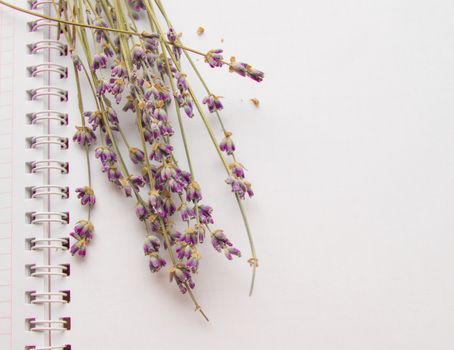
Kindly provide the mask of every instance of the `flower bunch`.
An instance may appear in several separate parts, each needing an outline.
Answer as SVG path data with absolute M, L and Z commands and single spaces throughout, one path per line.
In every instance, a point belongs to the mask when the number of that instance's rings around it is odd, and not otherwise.
M 144 224 L 145 238 L 143 248 L 151 272 L 156 273 L 169 266 L 170 280 L 175 282 L 182 294 L 189 293 L 198 311 L 206 318 L 192 291 L 195 286 L 194 277 L 201 261 L 200 246 L 208 235 L 213 248 L 229 260 L 242 255 L 222 229 L 213 228 L 215 221 L 213 208 L 203 201 L 203 195 L 192 165 L 189 141 L 185 132 L 185 117 L 192 118 L 197 114 L 202 120 L 227 175 L 226 182 L 237 199 L 250 243 L 252 257 L 249 262 L 253 268 L 252 291 L 257 263 L 256 253 L 242 200 L 253 195 L 252 186 L 245 178 L 245 168 L 236 158 L 236 147 L 231 132 L 226 130 L 220 114 L 223 108 L 220 97 L 211 92 L 192 59 L 193 54 L 202 56 L 211 68 L 228 67 L 229 71 L 259 82 L 263 80 L 264 74 L 250 65 L 237 61 L 235 57 L 225 60 L 222 49 L 213 49 L 205 53 L 185 46 L 170 21 L 160 0 L 65 0 L 58 6 L 53 2 L 58 17 L 44 17 L 67 25 L 59 27 L 68 44 L 73 63 L 82 125 L 77 127 L 73 139 L 86 153 L 88 185 L 77 188 L 76 193 L 82 205 L 88 207 L 88 218 L 77 223 L 71 235 L 74 240 L 70 250 L 73 255 L 85 256 L 87 247 L 93 237 L 94 228 L 90 218 L 96 199 L 91 185 L 90 150 L 97 144 L 94 153 L 107 180 L 127 197 L 135 198 L 135 215 Z M 185 57 L 206 89 L 206 96 L 200 102 L 180 64 Z M 176 158 L 172 140 L 175 124 L 179 127 L 185 151 L 187 168 Z M 117 113 L 120 109 L 135 119 L 137 130 L 136 137 L 128 139 L 122 129 L 123 122 Z M 80 81 L 82 77 L 88 82 L 97 109 L 86 112 Z M 217 139 L 204 105 L 210 114 L 214 114 L 223 132 L 222 140 Z M 138 26 L 147 20 L 149 31 L 139 31 Z M 159 17 L 164 20 L 167 28 L 163 28 Z M 25 12 L 41 16 L 30 11 Z

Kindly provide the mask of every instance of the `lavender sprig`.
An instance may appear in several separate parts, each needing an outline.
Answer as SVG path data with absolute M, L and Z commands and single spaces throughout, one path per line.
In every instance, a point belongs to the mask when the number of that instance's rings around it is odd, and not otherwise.
M 171 264 L 169 272 L 171 281 L 175 281 L 181 292 L 189 294 L 197 310 L 206 318 L 192 291 L 195 286 L 193 276 L 197 273 L 201 257 L 197 246 L 204 241 L 206 231 L 210 233 L 213 247 L 230 259 L 241 254 L 220 228 L 212 232 L 209 225 L 214 223 L 213 210 L 210 206 L 202 203 L 202 191 L 195 178 L 181 111 L 189 117 L 194 117 L 194 107 L 201 117 L 218 154 L 228 174 L 228 182 L 236 196 L 249 238 L 253 257 L 249 261 L 253 267 L 253 282 L 257 265 L 255 250 L 245 212 L 240 199 L 253 194 L 250 183 L 245 179 L 244 167 L 235 159 L 236 148 L 230 132 L 226 131 L 218 113 L 223 107 L 218 97 L 210 92 L 195 66 L 188 53 L 192 53 L 203 56 L 207 64 L 214 68 L 228 66 L 229 70 L 259 82 L 263 79 L 263 73 L 233 58 L 228 62 L 224 60 L 221 48 L 204 53 L 184 46 L 169 21 L 160 1 L 154 0 L 169 26 L 168 32 L 162 31 L 150 0 L 129 0 L 126 4 L 116 0 L 113 7 L 108 0 L 75 0 L 57 9 L 54 3 L 58 18 L 38 14 L 6 3 L 0 0 L 0 4 L 5 4 L 17 10 L 68 25 L 61 28 L 69 44 L 75 72 L 82 126 L 78 127 L 73 139 L 86 150 L 89 184 L 76 190 L 82 205 L 88 206 L 88 220 L 80 221 L 71 235 L 76 241 L 70 250 L 74 254 L 85 255 L 87 246 L 93 236 L 93 226 L 90 221 L 90 214 L 96 200 L 91 185 L 90 166 L 88 148 L 98 142 L 103 144 L 94 151 L 109 181 L 128 197 L 136 197 L 135 211 L 138 219 L 144 223 L 146 230 L 144 251 L 148 258 L 151 272 L 159 272 L 167 263 L 161 252 L 161 247 L 167 249 Z M 216 113 L 223 129 L 225 138 L 221 142 L 217 141 L 211 126 L 180 65 L 182 54 L 187 57 L 209 94 L 203 101 L 211 113 Z M 173 130 L 168 109 L 174 101 L 189 171 L 182 170 L 175 158 L 171 141 Z M 122 131 L 121 122 L 115 112 L 114 105 L 119 105 L 125 112 L 135 114 L 141 147 L 131 147 Z M 78 72 L 83 72 L 90 86 L 97 109 L 92 112 L 84 112 Z M 144 12 L 149 20 L 152 33 L 138 32 L 134 20 L 140 17 Z M 128 169 L 117 144 L 122 141 L 128 149 L 127 155 L 137 169 Z M 177 214 L 187 226 L 182 232 L 178 231 L 172 221 Z M 75 44 L 77 40 L 85 53 L 86 63 L 77 55 Z M 85 30 L 92 29 L 94 47 L 89 43 Z M 149 195 L 144 200 L 142 189 L 148 189 Z M 110 69 L 110 78 L 102 77 Z M 232 157 L 231 163 L 226 157 Z M 124 9 L 130 20 L 129 24 Z

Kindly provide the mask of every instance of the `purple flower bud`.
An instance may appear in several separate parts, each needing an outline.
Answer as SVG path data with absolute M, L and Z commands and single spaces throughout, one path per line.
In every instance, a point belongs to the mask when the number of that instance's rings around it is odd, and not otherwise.
M 105 42 L 107 41 L 107 37 L 105 31 L 100 29 L 95 29 L 94 31 L 95 39 L 98 43 Z M 93 24 L 98 27 L 103 27 L 107 28 L 109 26 L 108 25 L 102 18 L 98 17 L 97 17 Z
M 162 199 L 159 192 L 155 189 L 149 192 L 149 194 L 148 201 L 150 206 L 154 211 L 158 211 L 159 208 L 162 207 Z
M 87 246 L 89 242 L 84 238 L 79 238 L 81 239 L 76 239 L 76 242 L 71 245 L 70 250 L 71 255 L 73 255 L 73 256 L 77 254 L 82 257 L 85 257 L 86 255 Z M 71 234 L 72 238 L 76 238 L 75 236 Z
M 202 195 L 200 185 L 195 181 L 193 181 L 187 186 L 186 191 L 186 200 L 189 202 L 196 202 L 201 200 L 202 199 Z
M 133 190 L 130 183 L 128 179 L 121 177 L 117 180 L 119 187 L 123 190 L 126 197 L 130 197 L 132 196 L 132 192 Z
M 232 133 L 227 131 L 225 133 L 225 137 L 221 142 L 219 146 L 221 151 L 223 151 L 227 153 L 229 155 L 233 154 L 236 148 L 231 137 Z
M 106 68 L 107 66 L 107 56 L 103 53 L 99 53 L 101 54 L 95 54 L 93 58 L 92 69 L 94 71 L 95 71 L 102 68 Z
M 160 257 L 158 253 L 154 253 L 149 255 L 150 261 L 149 260 L 149 265 L 150 271 L 154 273 L 160 271 L 162 267 L 163 267 L 166 265 L 166 261 L 162 258 Z
M 167 218 L 171 216 L 175 213 L 176 209 L 176 207 L 170 196 L 171 195 L 167 196 L 164 196 L 163 200 L 162 201 L 162 207 L 158 209 L 158 214 L 163 218 Z
M 232 260 L 233 256 L 234 255 L 238 257 L 241 257 L 241 253 L 239 249 L 233 247 L 229 247 L 229 248 L 224 249 L 224 253 L 225 255 L 228 260 Z
M 189 86 L 186 78 L 187 77 L 186 74 L 178 72 L 176 74 L 175 72 L 175 77 L 177 80 L 177 86 L 181 93 L 188 91 Z
M 107 119 L 111 126 L 112 130 L 118 130 L 118 128 L 119 120 L 117 114 L 113 109 L 109 107 L 106 112 L 107 112 Z
M 184 184 L 185 187 L 187 187 L 192 180 L 192 176 L 190 172 L 185 171 L 178 168 L 177 167 L 177 172 L 179 176 L 179 181 Z
M 170 277 L 171 283 L 174 279 L 177 284 L 182 294 L 185 294 L 187 291 L 186 283 L 189 287 L 189 288 L 193 289 L 195 286 L 194 282 L 192 280 L 189 268 L 182 264 L 177 264 L 177 266 L 173 267 L 170 272 Z
M 188 227 L 185 231 L 181 236 L 179 240 L 181 242 L 183 242 L 189 245 L 196 245 L 198 242 L 198 232 L 192 227 Z
M 185 258 L 190 258 L 192 254 L 192 247 L 184 242 L 182 242 L 177 246 L 176 251 L 177 257 L 180 261 L 181 260 Z
M 132 60 L 133 64 L 135 64 L 137 68 L 140 68 L 143 61 L 145 61 L 146 58 L 145 51 L 140 45 L 135 45 L 132 50 Z
M 105 94 L 109 89 L 110 88 L 110 84 L 109 84 L 102 79 L 100 79 L 99 81 L 98 79 L 98 84 L 96 88 L 96 90 L 97 96 L 101 96 Z
M 87 246 L 93 237 L 94 227 L 89 221 L 85 220 L 81 220 L 76 223 L 74 230 L 69 235 L 77 241 L 71 245 L 70 252 L 73 255 L 77 254 L 83 257 L 86 255 L 86 250 Z
M 223 62 L 223 58 L 222 54 L 223 50 L 222 49 L 218 49 L 214 50 L 209 50 L 205 56 L 205 62 L 209 64 L 211 68 L 220 67 L 222 67 L 224 63 Z
M 114 151 L 108 147 L 104 146 L 101 146 L 96 148 L 95 153 L 95 157 L 100 159 L 103 165 L 104 165 L 110 162 L 114 163 L 118 160 Z
M 181 208 L 181 217 L 183 221 L 189 221 L 195 218 L 195 212 L 193 208 L 189 207 L 185 204 L 183 204 L 183 206 Z
M 128 112 L 130 109 L 133 112 L 137 111 L 136 110 L 135 105 L 135 101 L 133 96 L 129 95 L 128 97 L 127 95 L 127 101 L 123 107 L 122 109 L 124 112 Z
M 177 174 L 177 172 L 174 165 L 171 163 L 166 163 L 165 165 L 160 168 L 159 175 L 161 180 L 164 181 L 165 181 L 172 178 L 176 178 Z
M 126 74 L 126 69 L 123 62 L 120 62 L 113 66 L 111 70 L 111 74 L 113 77 L 117 77 L 120 78 L 125 76 Z
M 171 145 L 158 142 L 154 142 L 152 145 L 151 149 L 150 158 L 152 160 L 161 161 L 164 157 L 168 157 L 171 153 L 173 151 L 173 147 Z
M 165 122 L 168 120 L 168 116 L 166 110 L 163 108 L 156 108 L 154 111 L 153 116 L 156 120 Z
M 211 241 L 215 250 L 219 252 L 224 252 L 224 253 L 227 258 L 227 259 L 231 260 L 233 255 L 240 257 L 241 257 L 241 252 L 236 248 L 232 247 L 232 243 L 229 240 L 225 234 L 223 230 L 217 230 L 212 233 L 212 236 Z
M 199 205 L 198 207 L 198 211 L 200 222 L 204 224 L 213 223 L 214 223 L 212 216 L 213 209 L 210 206 L 206 205 Z
M 72 53 L 71 56 L 72 62 L 73 60 L 74 65 L 78 71 L 82 71 L 83 67 L 82 62 L 80 58 L 77 54 Z
M 102 126 L 103 128 L 103 121 L 101 112 L 97 111 L 93 111 L 95 112 L 84 112 L 84 117 L 88 118 L 88 121 L 94 131 L 99 127 L 97 126 Z
M 155 52 L 158 50 L 159 46 L 159 40 L 160 36 L 158 34 L 154 33 L 144 39 L 144 43 L 146 50 L 151 50 L 149 51 Z
M 264 78 L 264 72 L 255 69 L 248 65 L 247 68 L 247 75 L 252 79 L 257 82 L 262 82 Z
M 114 52 L 111 47 L 108 43 L 104 43 L 106 44 L 103 44 L 103 50 L 104 54 L 108 57 L 113 57 L 115 53 Z
M 141 150 L 135 147 L 130 147 L 129 150 L 129 155 L 131 160 L 134 164 L 138 164 L 143 162 L 145 157 L 144 152 Z
M 234 163 L 229 164 L 229 168 L 234 175 L 238 178 L 244 178 L 245 176 L 244 169 L 245 169 L 243 165 L 242 164 L 237 162 L 232 162 Z
M 250 65 L 245 63 L 239 62 L 237 62 L 235 57 L 231 57 L 230 60 L 230 66 L 229 70 L 230 72 L 234 72 L 244 77 L 247 76 L 257 82 L 261 82 L 264 78 L 264 73 L 261 71 L 254 68 Z
M 183 186 L 177 181 L 173 178 L 169 178 L 171 179 L 167 180 L 166 185 L 169 191 L 172 191 L 170 192 L 181 194 L 183 190 Z
M 110 88 L 109 90 L 110 92 L 115 98 L 116 103 L 119 104 L 121 100 L 123 91 L 124 91 L 125 87 L 124 81 L 121 79 L 117 79 L 110 83 Z
M 143 248 L 144 250 L 144 254 L 147 255 L 154 253 L 159 251 L 161 244 L 160 239 L 155 236 L 152 235 L 148 235 L 145 240 Z
M 193 252 L 193 253 L 190 258 L 189 257 L 185 266 L 191 270 L 191 272 L 195 273 L 198 271 L 200 256 L 201 255 L 197 253 L 199 252 Z
M 167 37 L 169 41 L 173 43 L 177 41 L 178 36 L 174 29 L 172 28 L 170 28 L 167 34 Z
M 177 41 L 178 37 L 178 36 L 174 29 L 172 28 L 170 28 L 167 34 L 167 37 L 170 43 L 175 44 L 173 46 L 173 52 L 176 59 L 179 60 L 181 56 L 182 52 L 182 49 L 179 47 L 175 45 Z
M 210 95 L 203 99 L 203 104 L 207 104 L 210 113 L 214 113 L 215 112 L 223 109 L 223 106 L 220 100 L 220 96 Z
M 136 215 L 140 221 L 145 221 L 148 216 L 148 212 L 145 206 L 140 203 L 137 203 L 136 208 Z
M 144 178 L 143 177 L 139 175 L 135 175 L 131 174 L 128 178 L 128 180 L 130 184 L 135 190 L 137 192 L 140 190 L 138 189 L 144 187 L 146 183 Z
M 96 136 L 92 129 L 88 127 L 84 126 L 76 126 L 76 132 L 73 137 L 73 141 L 77 143 L 82 146 L 87 147 L 93 144 L 96 140 Z
M 84 186 L 86 187 L 82 187 L 76 188 L 75 192 L 78 193 L 77 197 L 81 200 L 81 204 L 83 205 L 94 206 L 96 202 L 96 198 L 94 194 L 94 192 L 92 188 L 88 186 Z
M 244 77 L 247 75 L 247 64 L 239 62 L 237 62 L 235 57 L 231 57 L 230 60 L 230 66 L 229 70 L 230 72 L 234 72 Z
M 251 184 L 247 181 L 243 179 L 239 179 L 231 176 L 224 181 L 231 186 L 231 188 L 232 192 L 238 195 L 240 199 L 245 199 L 245 196 L 247 193 L 250 198 L 254 195 Z
M 119 179 L 123 178 L 122 177 L 122 175 L 120 171 L 115 164 L 111 163 L 113 164 L 106 164 L 103 168 L 103 172 L 107 173 L 108 180 L 113 183 L 118 184 Z

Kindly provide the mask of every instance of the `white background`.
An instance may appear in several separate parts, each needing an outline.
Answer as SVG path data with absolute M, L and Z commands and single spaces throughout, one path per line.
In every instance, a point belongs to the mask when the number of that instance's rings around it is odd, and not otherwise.
M 267 72 L 262 85 L 200 64 L 214 93 L 225 97 L 225 122 L 234 135 L 240 160 L 245 164 L 257 195 L 246 204 L 255 237 L 260 263 L 254 297 L 247 297 L 250 275 L 248 245 L 236 205 L 223 181 L 225 175 L 199 119 L 186 122 L 198 176 L 207 202 L 213 205 L 217 222 L 243 251 L 243 259 L 230 263 L 206 244 L 195 293 L 212 321 L 208 324 L 192 311 L 190 300 L 167 282 L 167 275 L 150 276 L 142 252 L 143 233 L 133 214 L 133 203 L 125 200 L 108 186 L 96 163 L 95 191 L 99 194 L 94 219 L 96 237 L 85 262 L 73 261 L 71 280 L 72 302 L 61 312 L 71 315 L 73 329 L 66 337 L 76 349 L 207 349 L 414 350 L 450 350 L 454 348 L 453 214 L 454 210 L 454 4 L 450 1 L 357 0 L 285 1 L 232 0 L 225 2 L 196 0 L 188 1 L 164 1 L 178 31 L 184 32 L 183 42 L 202 51 L 219 47 Z M 248 100 L 256 96 L 262 103 L 258 110 Z M 198 25 L 207 29 L 203 38 L 195 34 Z M 178 145 L 180 160 L 184 155 Z

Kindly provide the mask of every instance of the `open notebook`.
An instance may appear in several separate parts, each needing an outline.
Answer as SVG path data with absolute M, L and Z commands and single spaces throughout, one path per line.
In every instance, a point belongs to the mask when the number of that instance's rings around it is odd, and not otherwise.
M 435 1 L 285 1 L 235 0 L 228 4 L 208 0 L 164 1 L 186 43 L 202 50 L 220 47 L 264 69 L 268 77 L 259 85 L 200 64 L 214 93 L 225 97 L 224 119 L 236 142 L 255 189 L 256 199 L 245 202 L 256 240 L 260 266 L 253 298 L 248 297 L 250 276 L 248 244 L 237 207 L 224 181 L 225 175 L 198 117 L 186 122 L 196 172 L 208 203 L 213 206 L 217 222 L 243 252 L 243 258 L 229 262 L 205 243 L 195 293 L 211 321 L 207 323 L 194 311 L 191 301 L 168 282 L 168 273 L 150 274 L 142 249 L 144 232 L 134 213 L 134 206 L 107 182 L 96 159 L 92 156 L 93 186 L 98 199 L 92 217 L 96 233 L 85 260 L 69 255 L 67 239 L 75 222 L 87 215 L 74 194 L 75 187 L 87 185 L 83 150 L 69 141 L 79 123 L 73 74 L 64 41 L 57 41 L 53 24 L 0 7 L 0 350 L 48 349 L 97 350 L 111 349 L 324 350 L 454 350 L 454 255 L 454 160 L 454 63 L 454 8 L 452 0 Z M 35 11 L 47 11 L 49 0 L 34 0 Z M 248 101 L 254 96 L 262 101 L 259 110 Z M 10 0 L 19 6 L 31 8 L 27 0 Z M 198 26 L 207 28 L 203 38 L 195 34 Z M 184 158 L 182 146 L 176 143 L 177 158 Z
M 73 189 L 86 184 L 85 153 L 71 141 L 76 125 L 80 124 L 72 66 L 64 39 L 57 40 L 57 24 L 0 7 L 0 168 L 0 349 L 119 349 L 133 344 L 141 348 L 149 342 L 150 330 L 178 318 L 187 333 L 211 328 L 193 310 L 189 297 L 181 295 L 173 284 L 168 284 L 168 274 L 152 275 L 148 270 L 147 261 L 142 252 L 143 230 L 134 213 L 134 202 L 126 200 L 107 183 L 96 159 L 92 156 L 93 183 L 97 193 L 97 207 L 92 214 L 96 235 L 85 260 L 69 254 L 69 235 L 75 222 L 86 217 L 86 208 L 82 208 Z M 247 295 L 250 271 L 245 259 L 229 263 L 210 248 L 204 254 L 213 262 L 203 268 L 205 273 L 220 278 L 214 285 L 210 279 L 197 281 L 197 288 L 203 305 L 210 317 L 215 317 L 209 303 L 232 303 L 237 293 L 246 308 L 254 305 Z M 224 226 L 241 230 L 241 221 L 233 200 L 226 206 L 223 198 L 229 195 L 222 171 L 213 152 L 212 159 L 201 157 L 195 161 L 201 181 L 207 182 L 213 174 L 220 180 L 215 184 L 205 186 L 205 192 L 213 194 L 212 204 L 224 208 Z M 211 147 L 199 120 L 189 131 L 195 136 L 194 149 L 201 154 Z M 51 14 L 49 1 L 41 0 L 31 2 L 20 0 L 16 5 Z M 161 338 L 153 341 L 162 349 L 167 348 L 167 341 L 176 330 L 166 327 Z M 222 311 L 225 322 L 235 317 L 235 309 Z M 238 234 L 237 242 L 247 249 L 246 237 Z M 229 291 L 231 282 L 242 286 L 235 291 Z M 236 223 L 226 221 L 232 216 L 238 219 Z M 184 336 L 176 342 L 186 343 Z

